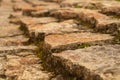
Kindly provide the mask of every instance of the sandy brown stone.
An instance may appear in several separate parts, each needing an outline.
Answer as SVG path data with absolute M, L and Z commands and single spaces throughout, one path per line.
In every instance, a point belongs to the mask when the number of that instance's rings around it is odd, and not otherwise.
M 86 9 L 82 9 L 70 8 L 63 8 L 61 9 L 56 10 L 52 12 L 51 11 L 51 15 L 59 18 L 69 19 L 74 18 L 79 20 L 87 24 L 90 24 L 88 25 L 95 28 L 99 31 L 105 30 L 103 31 L 107 33 L 115 32 L 113 31 L 118 30 L 118 26 L 119 28 L 120 26 L 119 20 L 115 19 L 113 19 L 103 14 L 102 14 L 95 10 Z
M 51 34 L 60 33 L 69 32 L 73 32 L 78 31 L 77 26 L 78 28 L 77 23 L 75 20 L 68 20 L 58 23 L 57 22 L 45 24 L 46 25 L 38 25 L 40 24 L 36 25 L 35 24 L 35 28 L 34 25 L 32 29 L 32 24 L 30 29 L 29 27 L 29 31 L 34 31 L 34 29 L 36 34 L 39 33 Z
M 65 34 L 57 35 L 59 34 L 53 35 L 49 35 L 45 37 L 45 43 L 49 45 L 53 52 L 57 52 L 58 50 L 58 52 L 66 49 L 75 49 L 73 48 L 77 49 L 75 48 L 80 48 L 81 45 L 84 46 L 84 43 L 89 44 L 84 47 L 86 47 L 90 45 L 92 43 L 99 42 L 97 43 L 104 41 L 102 42 L 107 41 L 108 41 L 112 39 L 113 37 L 109 35 L 105 34 L 100 34 L 85 32 L 87 33 L 75 33 Z
M 120 50 L 119 51 L 120 46 L 111 44 L 111 40 L 113 43 L 113 39 L 119 43 L 119 34 L 117 40 L 114 35 L 98 33 L 97 32 L 111 33 L 113 34 L 117 33 L 120 29 L 120 24 L 119 17 L 116 18 L 116 15 L 119 16 L 120 10 L 119 2 L 115 0 L 4 0 L 0 1 L 0 58 L 0 80 L 119 80 L 120 78 L 119 58 L 120 58 L 119 54 Z M 53 72 L 42 71 L 46 69 Z M 12 23 L 18 24 L 14 26 Z M 24 31 L 24 32 L 20 31 L 19 28 Z M 58 74 L 54 74 L 55 71 Z M 22 35 L 27 35 L 26 37 Z M 23 44 L 26 43 L 28 44 Z M 43 67 L 44 64 L 44 69 Z
M 52 4 L 45 6 L 40 6 L 43 8 L 41 10 L 37 10 L 37 11 L 30 12 L 30 15 L 35 17 L 48 16 L 50 15 L 48 14 L 52 11 L 60 8 L 60 6 L 56 4 Z
M 110 45 L 106 46 L 95 46 L 83 49 L 74 50 L 70 50 L 59 53 L 55 53 L 53 54 L 53 58 L 55 62 L 61 62 L 61 63 L 63 66 L 69 73 L 74 74 L 79 77 L 82 77 L 83 80 L 95 80 L 93 79 L 98 80 L 119 80 L 120 78 L 120 67 L 119 62 L 120 64 L 119 59 L 120 59 L 119 52 L 119 48 L 120 46 L 118 45 L 113 45 L 115 46 Z
M 37 80 L 48 80 L 50 78 L 51 74 L 47 72 L 42 71 L 41 68 L 41 66 L 42 65 L 38 64 L 39 60 L 39 58 L 38 58 L 34 55 L 29 56 L 25 57 L 14 56 L 8 55 L 7 56 L 6 70 L 5 74 L 7 75 L 7 79 L 12 79 L 23 80 L 21 79 L 28 80 L 32 79 Z
M 0 55 L 0 76 L 3 75 L 4 75 L 5 71 L 5 66 L 6 62 L 5 57 Z
M 29 4 L 23 1 L 18 2 L 20 3 L 15 3 L 13 7 L 13 10 L 18 11 L 26 9 L 33 9 L 33 7 Z M 25 7 L 24 8 L 24 6 L 25 6 Z
M 19 52 L 26 51 L 30 52 L 29 51 L 33 52 L 31 51 L 35 51 L 36 47 L 34 46 L 12 46 L 8 47 L 6 46 L 2 46 L 4 47 L 0 47 L 0 53 L 7 53 L 5 54 L 9 53 L 13 54 Z
M 21 27 L 24 32 L 28 31 L 27 32 L 27 33 L 30 37 L 34 38 L 38 38 L 36 37 L 40 36 L 38 37 L 42 36 L 42 33 L 46 34 L 44 35 L 53 34 L 63 33 L 72 32 L 78 32 L 79 30 L 78 22 L 75 20 L 68 20 L 61 22 L 57 23 L 59 22 L 53 22 L 51 21 L 52 20 L 51 18 L 50 20 L 51 22 L 49 24 L 49 20 L 48 19 L 48 23 L 45 20 L 40 22 L 43 23 L 47 23 L 48 24 L 45 24 L 35 24 L 23 26 Z M 54 17 L 53 19 L 54 20 Z
M 17 46 L 15 45 L 19 46 L 17 45 L 22 45 L 28 41 L 28 38 L 26 38 L 22 36 L 14 36 L 16 37 L 12 37 L 0 38 L 0 46 Z
M 101 7 L 101 12 L 107 14 L 107 15 L 111 15 L 116 16 L 114 15 L 119 16 L 120 14 L 119 10 L 120 12 L 120 3 L 116 0 L 117 1 L 114 0 L 109 2 L 107 1 L 102 1 L 100 2 L 102 6 Z
M 44 24 L 52 22 L 57 22 L 58 20 L 56 18 L 52 17 L 43 17 L 39 18 L 27 17 L 22 17 L 24 18 L 20 18 L 20 22 L 23 24 L 28 25 L 32 24 L 30 25 L 40 24 Z
M 14 25 L 8 24 L 10 25 L 5 26 L 7 25 L 0 27 L 1 32 L 0 30 L 0 37 L 3 38 L 1 37 L 6 37 L 15 36 L 23 34 L 22 33 L 19 29 L 20 26 L 18 25 Z

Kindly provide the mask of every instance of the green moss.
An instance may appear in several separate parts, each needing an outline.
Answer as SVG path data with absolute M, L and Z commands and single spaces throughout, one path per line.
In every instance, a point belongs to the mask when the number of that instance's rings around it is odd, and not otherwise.
M 85 6 L 83 5 L 77 4 L 73 7 L 78 8 L 83 8 L 92 9 L 95 10 L 93 9 L 98 9 L 98 7 L 97 6 L 92 4 Z
M 88 43 L 83 43 L 79 45 L 78 48 L 84 48 L 92 46 Z
M 116 1 L 120 1 L 120 0 L 116 0 Z
M 111 18 L 116 19 L 120 19 L 120 16 L 118 15 L 116 15 L 112 14 L 115 16 L 111 16 Z M 108 16 L 109 16 L 109 15 L 108 14 Z
M 120 31 L 118 31 L 118 32 L 115 36 L 114 40 L 113 41 L 114 44 L 120 44 Z
M 39 42 L 36 44 L 38 48 L 36 49 L 36 53 L 39 58 L 42 59 L 43 59 L 44 55 L 43 56 L 44 52 L 43 49 L 44 41 L 40 41 L 42 42 Z
M 77 8 L 81 8 L 83 7 L 79 5 L 81 4 L 78 4 L 73 7 Z

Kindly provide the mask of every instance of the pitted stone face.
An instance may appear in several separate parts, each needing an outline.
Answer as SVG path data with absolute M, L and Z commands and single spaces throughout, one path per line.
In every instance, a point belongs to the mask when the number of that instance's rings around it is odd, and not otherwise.
M 87 33 L 76 33 L 64 34 L 58 35 L 60 34 L 53 35 L 49 35 L 45 37 L 45 42 L 51 46 L 51 49 L 57 49 L 55 48 L 59 49 L 64 47 L 65 48 L 71 49 L 69 48 L 72 47 L 76 45 L 78 45 L 84 43 L 91 43 L 96 42 L 100 42 L 104 41 L 102 42 L 109 40 L 107 41 L 112 40 L 113 37 L 109 35 L 105 34 L 101 34 L 91 33 L 87 32 L 89 33 L 85 32 Z
M 20 17 L 20 22 L 26 25 L 30 25 L 33 24 L 31 25 L 40 24 L 44 24 L 52 22 L 57 22 L 58 20 L 56 18 L 52 17 L 43 17 L 39 18 L 27 17 L 22 17 L 21 19 Z
M 59 60 L 62 64 L 63 65 L 65 66 L 66 70 L 68 70 L 72 75 L 72 73 L 77 75 L 78 76 L 84 75 L 83 76 L 85 77 L 82 79 L 87 80 L 93 80 L 95 77 L 95 75 L 99 76 L 95 79 L 100 80 L 119 80 L 120 78 L 120 65 L 119 67 L 120 59 L 119 53 L 120 49 L 119 51 L 120 46 L 118 45 L 109 45 L 107 46 L 95 46 L 83 49 L 71 50 L 66 51 L 59 53 L 54 53 L 53 55 L 53 59 L 55 60 Z
M 93 27 L 98 31 L 102 32 L 102 31 L 106 33 L 112 33 L 117 30 L 118 30 L 118 27 L 120 27 L 120 23 L 119 19 L 113 19 L 110 17 L 104 14 L 103 14 L 96 10 L 85 9 L 81 8 L 60 8 L 62 9 L 55 10 L 51 12 L 51 15 L 55 17 L 57 17 L 61 19 L 61 18 L 65 19 L 69 19 L 73 18 L 84 22 L 87 23 L 89 23 L 89 26 Z M 112 25 L 113 23 L 114 25 L 114 26 Z
M 120 22 L 119 18 L 120 12 L 120 2 L 116 0 L 0 0 L 0 80 L 120 80 L 120 55 L 119 57 L 120 49 L 120 45 L 115 43 L 120 43 L 120 38 L 119 34 L 120 30 Z M 107 33 L 109 34 L 103 34 L 103 32 Z M 54 72 L 48 72 L 49 70 Z M 44 65 L 44 69 L 43 66 L 41 66 Z

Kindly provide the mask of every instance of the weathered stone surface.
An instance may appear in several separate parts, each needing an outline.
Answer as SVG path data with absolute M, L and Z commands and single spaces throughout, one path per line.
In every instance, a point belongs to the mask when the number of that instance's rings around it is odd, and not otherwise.
M 59 4 L 63 7 L 69 7 L 67 6 L 71 7 L 82 8 L 95 9 L 100 9 L 104 7 L 105 6 L 111 6 L 109 5 L 113 6 L 115 6 L 111 4 L 116 4 L 116 2 L 118 6 L 119 4 L 117 1 L 113 0 L 108 0 L 110 1 L 106 0 L 65 0 L 63 1 Z
M 76 18 L 78 15 L 78 13 L 74 10 L 76 9 L 68 8 L 61 8 L 63 9 L 58 9 L 50 12 L 50 15 L 58 18 L 68 19 L 72 18 Z
M 107 46 L 95 46 L 83 49 L 74 50 L 70 50 L 59 53 L 54 53 L 52 57 L 56 65 L 60 64 L 61 63 L 61 64 L 64 68 L 65 69 L 70 73 L 75 75 L 79 77 L 82 77 L 83 80 L 119 80 L 120 78 L 120 58 L 119 53 L 120 49 L 119 51 L 120 46 L 118 45 L 107 45 L 109 46 L 105 45 Z M 59 61 L 60 63 L 58 63 Z
M 10 37 L 0 38 L 0 46 L 15 46 L 22 45 L 29 40 L 27 39 L 29 38 L 26 38 L 22 36 L 16 36 L 14 37 Z
M 52 22 L 56 22 L 59 21 L 55 18 L 53 17 L 43 17 L 39 18 L 27 17 L 22 17 L 24 18 L 20 18 L 20 22 L 23 24 L 27 25 L 27 26 L 31 24 L 31 25 L 40 24 L 44 24 Z
M 120 21 L 116 19 L 113 20 L 111 19 L 107 20 L 100 20 L 96 23 L 96 27 L 95 27 L 97 31 L 101 32 L 114 34 L 116 32 L 114 31 L 119 31 L 120 25 Z
M 10 22 L 13 23 L 21 25 L 27 25 L 25 26 L 31 25 L 40 24 L 44 24 L 52 22 L 57 22 L 59 20 L 53 17 L 43 17 L 39 18 L 31 17 L 22 16 L 20 17 L 11 18 Z
M 51 11 L 51 15 L 56 17 L 59 18 L 69 19 L 70 18 L 75 18 L 79 20 L 89 24 L 89 26 L 95 27 L 98 31 L 100 31 L 104 30 L 104 32 L 108 33 L 115 32 L 113 31 L 118 30 L 118 26 L 119 28 L 120 26 L 119 20 L 113 19 L 103 14 L 102 14 L 95 10 L 86 9 L 82 9 L 70 8 L 63 8 L 61 9 L 56 10 L 52 12 Z
M 78 32 L 79 31 L 79 27 L 77 23 L 79 23 L 75 20 L 70 19 L 72 20 L 68 20 L 61 22 L 57 23 L 59 22 L 53 22 L 51 20 L 53 19 L 50 19 L 50 20 L 51 22 L 49 23 L 49 19 L 48 22 L 46 22 L 48 20 L 45 21 L 46 20 L 40 22 L 42 23 L 48 23 L 46 24 L 35 24 L 23 26 L 21 26 L 21 29 L 28 35 L 33 38 L 37 38 L 39 35 L 39 37 L 42 36 L 38 34 L 45 33 L 45 35 L 52 34 L 64 33 L 69 32 Z
M 25 9 L 33 9 L 33 7 L 29 4 L 23 1 L 18 2 L 20 3 L 15 3 L 13 7 L 13 10 L 18 11 Z M 24 6 L 25 6 L 25 7 L 24 8 Z
M 64 0 L 61 2 L 61 6 L 65 7 L 69 6 L 72 7 L 77 4 L 82 3 L 84 3 L 84 5 L 88 3 L 91 1 L 88 2 L 88 0 L 84 1 L 86 0 Z M 83 7 L 82 5 L 81 7 Z
M 111 7 L 106 7 L 102 8 L 101 12 L 109 15 L 115 15 L 120 16 L 120 6 L 109 6 Z
M 24 0 L 11 0 L 11 2 L 16 2 L 14 3 L 18 2 L 22 2 Z
M 41 7 L 42 9 L 37 11 L 31 12 L 30 11 L 30 15 L 35 17 L 48 16 L 50 14 L 48 13 L 52 11 L 60 8 L 61 7 L 55 4 L 50 4 L 52 5 L 42 6 Z
M 15 53 L 25 51 L 35 51 L 36 47 L 34 46 L 12 46 L 8 47 L 4 46 L 5 47 L 0 47 L 0 53 Z
M 42 6 L 54 5 L 52 6 L 57 5 L 59 6 L 59 4 L 51 2 L 46 2 L 43 0 L 31 0 L 33 1 L 29 0 L 25 0 L 26 2 L 33 5 L 34 6 L 39 6 L 44 5 Z
M 91 23 L 94 23 L 91 21 L 95 19 L 96 21 L 100 19 L 104 20 L 103 19 L 104 17 L 105 20 L 110 18 L 106 17 L 108 16 L 98 13 L 98 11 L 86 9 L 83 9 L 79 8 L 81 9 L 75 8 L 64 8 L 56 10 L 52 12 L 51 11 L 51 15 L 58 17 L 57 16 L 60 18 L 68 19 L 69 18 L 79 18 L 80 20 L 87 21 Z
M 113 37 L 109 35 L 105 34 L 100 34 L 85 32 L 87 33 L 76 33 L 64 34 L 58 35 L 60 34 L 53 35 L 49 35 L 45 37 L 45 43 L 49 45 L 50 47 L 48 48 L 52 49 L 53 52 L 58 52 L 62 50 L 69 49 L 80 48 L 80 46 L 85 47 L 89 46 L 91 43 L 95 44 L 95 42 L 99 42 L 97 43 L 104 41 L 102 42 L 106 41 L 106 42 L 112 39 Z M 85 43 L 87 44 L 84 44 Z
M 39 64 L 37 68 L 36 66 L 38 65 L 33 65 L 35 66 L 27 66 L 27 67 L 24 71 L 22 75 L 23 76 L 20 76 L 18 80 L 24 79 L 25 80 L 31 80 L 29 79 L 36 80 L 49 80 L 51 76 L 51 74 L 40 70 L 39 67 L 40 67 Z
M 5 64 L 6 61 L 4 56 L 0 56 L 0 76 L 4 75 L 5 70 L 5 66 L 6 62 Z
M 34 29 L 36 34 L 39 33 L 52 34 L 58 33 L 69 32 L 74 32 L 78 31 L 78 28 L 77 21 L 73 20 L 67 20 L 59 23 L 57 23 L 57 22 L 45 24 L 46 25 L 39 25 L 39 24 L 32 27 L 32 25 L 28 26 L 30 27 L 29 30 L 29 31 L 34 32 Z
M 42 15 L 49 12 L 49 11 L 60 8 L 60 6 L 58 4 L 52 3 L 45 4 L 45 1 L 44 3 L 40 3 L 40 6 L 39 4 L 38 6 L 39 3 L 35 5 L 37 5 L 37 6 L 33 6 L 29 4 L 24 2 L 25 3 L 22 2 L 21 4 L 17 4 L 14 6 L 14 10 L 17 11 L 21 11 L 19 10 L 23 11 L 23 14 L 26 15 L 30 15 L 34 16 L 38 15 Z M 36 12 L 37 10 L 37 14 Z M 33 2 L 34 2 L 34 1 L 33 0 Z M 41 1 L 40 0 L 40 2 L 41 2 Z M 24 7 L 25 6 L 27 7 Z
M 52 2 L 45 2 L 45 1 L 33 0 L 31 1 L 31 0 L 24 0 L 30 4 L 34 6 L 36 6 L 32 8 L 35 8 L 38 7 L 39 8 L 39 10 L 30 11 L 28 12 L 27 8 L 26 10 L 24 10 L 24 13 L 32 16 L 31 16 L 40 17 L 40 16 L 45 16 L 45 15 L 48 15 L 50 11 L 56 9 L 60 8 L 60 5 L 56 3 L 52 3 Z M 27 11 L 27 12 L 26 12 Z M 28 13 L 29 13 L 29 14 Z
M 20 26 L 18 25 L 12 25 L 8 24 L 10 25 L 0 27 L 1 32 L 0 30 L 0 35 L 1 39 L 3 37 L 15 36 L 23 34 L 22 33 L 19 29 Z
M 40 28 L 44 25 L 46 25 L 50 23 L 52 24 L 53 23 L 59 21 L 55 18 L 51 17 L 44 17 L 38 18 L 26 17 L 22 17 L 24 18 L 20 18 L 18 21 L 18 18 L 16 22 L 16 19 L 11 21 L 14 23 L 17 23 L 21 25 L 20 29 L 23 31 L 24 31 L 25 34 L 30 35 L 31 32 L 35 32 L 32 30 L 36 30 Z
M 0 7 L 0 47 L 0 80 L 100 80 L 98 79 L 105 80 L 112 80 L 114 77 L 117 80 L 119 80 L 120 76 L 119 59 L 119 45 L 115 45 L 111 44 L 111 41 L 119 41 L 119 35 L 117 40 L 114 35 L 96 33 L 96 31 L 107 32 L 107 33 L 111 32 L 113 34 L 119 32 L 120 27 L 120 23 L 119 18 L 113 15 L 119 16 L 119 5 L 120 3 L 115 0 L 2 0 Z M 54 74 L 54 72 L 62 72 L 65 74 Z M 24 33 L 30 35 L 25 37 L 23 36 Z M 47 69 L 53 72 L 42 71 Z M 45 67 L 45 65 L 43 70 L 43 67 L 44 64 L 50 67 Z M 19 28 L 24 31 L 25 32 L 20 32 Z M 12 23 L 19 24 L 14 26 Z M 108 46 L 109 43 L 112 46 Z M 83 49 L 77 49 L 82 47 Z M 32 45 L 28 44 L 32 43 Z M 47 65 L 47 61 L 49 64 Z M 68 50 L 70 51 L 63 51 Z M 72 50 L 76 49 L 78 50 Z
M 18 11 L 14 13 L 13 12 L 12 7 L 13 7 L 17 10 L 21 10 L 21 7 L 26 10 L 27 9 L 29 10 L 31 8 L 30 4 L 27 3 L 22 0 L 2 0 L 0 7 L 0 31 L 1 29 L 0 34 L 0 80 L 49 80 L 53 75 L 53 73 L 45 71 L 43 71 L 43 67 L 41 65 L 42 62 L 41 61 L 36 55 L 36 49 L 37 47 L 33 45 L 25 45 L 24 42 L 27 42 L 27 38 L 23 36 L 23 32 L 19 30 L 19 25 L 14 25 L 8 22 L 10 21 L 9 18 L 12 19 L 16 18 L 19 21 L 20 18 L 24 18 L 23 17 L 22 11 Z M 55 20 L 56 22 L 56 19 L 52 18 L 44 18 L 36 20 L 37 19 L 29 18 L 29 16 L 26 20 L 22 20 L 24 24 L 29 25 L 33 23 L 34 21 L 34 24 L 41 24 L 48 23 Z M 31 20 L 32 21 L 27 21 L 27 20 Z M 18 4 L 18 7 L 14 7 L 17 6 Z M 25 7 L 27 8 L 24 8 Z
M 101 3 L 103 5 L 101 9 L 101 12 L 106 14 L 109 15 L 114 15 L 112 16 L 116 15 L 119 16 L 120 14 L 120 3 L 116 1 L 110 1 L 112 2 L 105 1 Z
M 15 56 L 7 55 L 6 71 L 5 74 L 7 75 L 7 79 L 12 79 L 21 80 L 25 79 L 23 80 L 32 80 L 30 79 L 37 80 L 48 80 L 50 78 L 50 74 L 41 70 L 41 65 L 37 64 L 39 63 L 39 58 L 38 58 L 34 55 L 26 56 L 28 57 L 23 57 Z
M 22 13 L 23 15 L 22 11 L 15 11 L 17 12 L 12 12 L 9 17 L 10 19 L 14 18 L 18 18 L 23 17 Z

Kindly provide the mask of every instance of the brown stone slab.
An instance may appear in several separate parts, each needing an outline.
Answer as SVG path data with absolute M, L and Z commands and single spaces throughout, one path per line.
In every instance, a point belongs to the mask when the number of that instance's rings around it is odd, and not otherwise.
M 37 80 L 41 80 L 45 79 L 48 80 L 51 76 L 52 75 L 48 72 L 46 72 L 42 71 L 42 67 L 41 64 L 39 64 L 40 59 L 34 55 L 30 55 L 25 57 L 21 57 L 13 55 L 8 55 L 6 56 L 7 60 L 6 65 L 6 70 L 5 74 L 8 80 L 9 79 L 10 79 L 14 77 L 15 79 L 22 80 L 22 79 L 27 80 L 33 79 Z
M 49 35 L 45 37 L 45 43 L 49 45 L 49 50 L 52 50 L 53 52 L 57 52 L 68 49 L 72 49 L 88 47 L 92 45 L 99 44 L 105 44 L 105 42 L 110 42 L 108 41 L 112 40 L 113 37 L 107 34 L 101 34 L 86 32 L 82 33 L 76 33 L 62 34 L 61 35 L 59 34 L 53 35 Z
M 8 46 L 10 47 L 6 46 L 2 46 L 1 48 L 0 46 L 0 53 L 7 53 L 5 54 L 9 53 L 13 53 L 12 54 L 19 52 L 26 51 L 30 52 L 28 51 L 32 52 L 30 51 L 35 51 L 36 47 L 34 46 Z
M 20 26 L 18 25 L 13 25 L 10 24 L 6 25 L 4 27 L 4 25 L 0 27 L 1 32 L 0 30 L 0 35 L 1 39 L 3 37 L 15 36 L 23 34 L 19 29 Z
M 22 45 L 28 41 L 28 38 L 24 38 L 26 37 L 19 35 L 21 36 L 10 37 L 0 38 L 0 46 L 15 46 Z
M 120 64 L 120 58 L 119 54 L 120 48 L 119 50 L 120 46 L 118 45 L 108 45 L 104 46 L 95 46 L 87 48 L 74 50 L 70 50 L 59 53 L 56 53 L 52 54 L 53 63 L 56 65 L 57 65 L 61 66 L 62 64 L 62 68 L 59 70 L 63 71 L 65 70 L 61 70 L 63 69 L 67 70 L 69 73 L 78 77 L 80 77 L 80 79 L 85 80 L 119 80 L 120 78 L 120 67 L 119 62 Z
M 39 18 L 29 17 L 22 17 L 24 18 L 20 18 L 20 22 L 23 24 L 28 25 L 33 24 L 31 25 L 38 24 L 44 24 L 53 22 L 57 22 L 58 20 L 56 18 L 52 17 L 43 17 Z
M 54 34 L 68 32 L 74 32 L 78 31 L 78 26 L 76 21 L 74 20 L 68 20 L 61 22 L 57 23 L 57 22 L 45 24 L 46 25 L 34 25 L 36 26 L 28 30 L 33 31 L 31 30 L 35 31 L 36 35 L 38 33 L 45 33 L 46 35 L 49 34 Z
M 103 14 L 102 14 L 95 10 L 86 9 L 82 9 L 70 8 L 63 8 L 61 9 L 56 10 L 52 12 L 51 11 L 51 15 L 61 19 L 63 18 L 64 19 L 71 19 L 72 18 L 77 19 L 81 21 L 85 24 L 90 24 L 87 26 L 90 26 L 95 28 L 99 31 L 100 28 L 100 31 L 103 31 L 107 33 L 111 33 L 118 30 L 118 26 L 119 28 L 120 26 L 119 20 L 115 19 L 113 19 Z
M 79 28 L 77 24 L 77 21 L 73 20 L 68 20 L 61 22 L 49 22 L 51 23 L 47 22 L 46 21 L 48 20 L 44 21 L 46 20 L 42 21 L 40 21 L 44 23 L 45 22 L 48 24 L 33 24 L 29 25 L 21 26 L 21 28 L 24 32 L 32 37 L 34 37 L 34 38 L 38 36 L 39 35 L 40 36 L 42 36 L 38 34 L 40 33 L 45 33 L 45 35 L 51 34 L 55 34 L 69 32 L 74 32 L 79 31 Z M 34 35 L 31 33 L 36 33 Z M 51 19 L 49 20 L 51 21 Z

